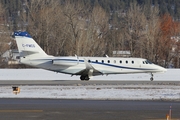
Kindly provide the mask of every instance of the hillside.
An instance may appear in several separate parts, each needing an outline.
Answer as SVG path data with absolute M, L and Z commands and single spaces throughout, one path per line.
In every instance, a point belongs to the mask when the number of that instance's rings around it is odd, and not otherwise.
M 16 30 L 28 31 L 31 35 L 47 54 L 58 56 L 72 56 L 76 54 L 79 56 L 103 56 L 106 54 L 109 56 L 115 56 L 112 51 L 130 51 L 131 57 L 137 57 L 146 58 L 155 63 L 165 67 L 173 66 L 174 67 L 180 67 L 180 61 L 179 56 L 180 46 L 179 35 L 180 31 L 179 27 L 180 5 L 180 0 L 1 0 L 2 5 L 0 7 L 1 32 L 2 31 L 0 43 L 8 43 L 10 35 L 3 33 L 11 33 Z M 14 50 L 17 45 L 11 44 L 10 48 Z M 0 51 L 1 55 L 6 50 L 2 49 Z M 2 38 L 7 37 L 8 39 Z

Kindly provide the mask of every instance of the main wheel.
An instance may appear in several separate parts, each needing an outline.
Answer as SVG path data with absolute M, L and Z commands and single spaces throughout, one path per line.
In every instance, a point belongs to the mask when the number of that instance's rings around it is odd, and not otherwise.
M 90 79 L 89 76 L 86 76 L 85 79 L 87 81 Z
M 84 76 L 85 75 L 81 75 L 80 78 L 82 81 L 84 80 L 88 81 L 90 79 L 88 75 Z
M 85 76 L 80 76 L 80 78 L 82 81 L 85 80 Z

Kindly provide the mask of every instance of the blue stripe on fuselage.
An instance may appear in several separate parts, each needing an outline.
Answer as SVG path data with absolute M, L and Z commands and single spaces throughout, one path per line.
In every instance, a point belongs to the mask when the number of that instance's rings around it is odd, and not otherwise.
M 113 67 L 127 69 L 140 70 L 157 70 L 155 69 L 151 69 L 141 68 L 137 68 L 127 67 L 115 65 L 106 63 L 99 62 L 91 61 L 92 62 L 88 62 L 90 63 L 102 65 Z M 78 61 L 83 63 L 84 61 L 84 60 L 70 59 L 43 59 L 44 60 L 54 60 L 67 61 L 71 61 L 78 62 Z M 41 59 L 41 60 L 42 60 L 42 59 Z

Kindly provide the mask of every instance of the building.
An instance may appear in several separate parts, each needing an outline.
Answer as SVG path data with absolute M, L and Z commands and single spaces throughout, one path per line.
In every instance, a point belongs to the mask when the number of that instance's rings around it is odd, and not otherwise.
M 129 51 L 113 51 L 113 57 L 131 57 L 131 52 Z
M 9 63 L 7 64 L 19 64 L 19 60 L 20 56 L 18 50 L 14 49 L 10 50 L 7 50 L 1 57 L 3 58 L 2 61 L 7 62 Z

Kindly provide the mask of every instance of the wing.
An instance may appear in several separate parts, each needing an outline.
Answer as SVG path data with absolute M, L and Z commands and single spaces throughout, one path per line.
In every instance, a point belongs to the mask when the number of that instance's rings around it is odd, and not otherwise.
M 97 70 L 85 59 L 84 60 L 84 61 L 86 68 L 74 74 L 75 75 L 88 75 L 90 77 L 98 75 L 103 75 L 103 73 L 102 72 Z

